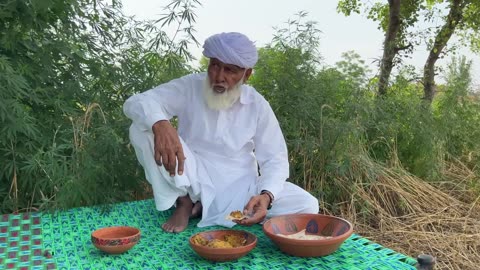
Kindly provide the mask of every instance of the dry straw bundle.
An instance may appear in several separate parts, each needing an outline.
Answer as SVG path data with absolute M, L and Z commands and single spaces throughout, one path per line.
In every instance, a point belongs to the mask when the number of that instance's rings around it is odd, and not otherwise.
M 437 257 L 436 269 L 479 269 L 480 261 L 480 197 L 473 191 L 472 186 L 479 182 L 474 173 L 460 162 L 451 163 L 445 166 L 444 181 L 431 183 L 413 176 L 398 166 L 389 168 L 373 162 L 369 159 L 357 161 L 352 169 L 357 171 L 351 175 L 361 175 L 361 179 L 355 179 L 355 183 L 351 192 L 351 201 L 342 204 L 343 216 L 354 222 L 357 233 L 394 250 L 415 257 L 423 252 Z M 346 179 L 337 179 L 339 185 L 347 183 Z

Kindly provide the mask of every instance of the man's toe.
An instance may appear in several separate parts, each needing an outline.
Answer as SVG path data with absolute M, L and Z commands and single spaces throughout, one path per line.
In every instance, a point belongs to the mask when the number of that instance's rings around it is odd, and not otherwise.
M 170 224 L 166 223 L 165 223 L 161 226 L 164 231 L 168 232 L 172 232 L 172 226 Z
M 179 233 L 185 230 L 185 227 L 177 227 L 179 226 L 175 227 L 174 226 L 173 231 L 175 233 Z

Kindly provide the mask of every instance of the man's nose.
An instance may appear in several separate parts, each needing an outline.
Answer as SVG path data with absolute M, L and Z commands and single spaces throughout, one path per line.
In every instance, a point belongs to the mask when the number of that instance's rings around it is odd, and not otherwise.
M 215 78 L 216 82 L 224 82 L 225 80 L 225 76 L 224 67 L 220 67 L 216 73 L 216 74 Z

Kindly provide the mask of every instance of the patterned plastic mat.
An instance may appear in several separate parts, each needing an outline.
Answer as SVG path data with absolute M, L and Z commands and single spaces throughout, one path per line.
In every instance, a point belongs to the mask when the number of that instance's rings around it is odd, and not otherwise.
M 159 227 L 170 215 L 169 211 L 162 212 L 156 211 L 152 200 L 114 204 L 107 213 L 100 208 L 77 208 L 53 214 L 42 214 L 3 215 L 0 224 L 0 269 L 88 269 L 95 270 L 110 269 L 114 270 L 127 269 L 350 269 L 414 269 L 415 260 L 354 234 L 334 253 L 328 256 L 319 258 L 300 258 L 283 254 L 264 234 L 260 225 L 249 227 L 233 227 L 254 233 L 258 238 L 257 246 L 249 254 L 233 262 L 212 263 L 198 256 L 190 247 L 188 243 L 189 237 L 196 232 L 222 228 L 218 227 L 196 228 L 197 220 L 192 220 L 187 230 L 179 234 L 164 233 Z M 102 227 L 120 225 L 134 226 L 139 228 L 142 234 L 140 242 L 126 253 L 119 255 L 104 254 L 93 246 L 90 239 L 91 232 Z
M 29 214 L 5 215 L 0 216 L 0 269 L 18 269 L 22 270 L 33 269 L 55 269 L 54 259 L 51 256 L 43 247 L 42 238 L 42 234 L 41 213 L 35 213 Z

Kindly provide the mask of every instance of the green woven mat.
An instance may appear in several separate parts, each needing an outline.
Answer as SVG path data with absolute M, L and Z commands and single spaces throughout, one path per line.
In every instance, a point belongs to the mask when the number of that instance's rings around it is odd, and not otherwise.
M 54 259 L 43 249 L 41 215 L 40 213 L 24 213 L 22 214 L 0 215 L 0 269 L 15 269 L 19 270 L 36 269 L 55 269 Z
M 42 216 L 44 249 L 51 251 L 58 269 L 90 269 L 94 270 L 109 269 L 247 269 L 414 269 L 415 260 L 406 256 L 385 248 L 355 234 L 344 242 L 337 252 L 325 257 L 317 258 L 300 258 L 287 255 L 278 250 L 276 246 L 263 234 L 261 226 L 243 227 L 237 226 L 233 228 L 247 230 L 257 235 L 258 239 L 257 247 L 245 256 L 234 262 L 213 263 L 198 256 L 190 247 L 188 243 L 189 237 L 196 232 L 221 228 L 217 227 L 200 228 L 196 227 L 197 220 L 192 220 L 187 230 L 179 234 L 164 233 L 159 226 L 170 216 L 170 211 L 160 212 L 155 209 L 153 200 L 145 200 L 114 205 L 108 213 L 104 213 L 98 208 L 78 208 L 52 215 L 46 214 Z M 119 255 L 108 255 L 101 252 L 92 245 L 90 238 L 91 232 L 101 227 L 125 225 L 138 227 L 142 233 L 140 242 L 126 253 Z

